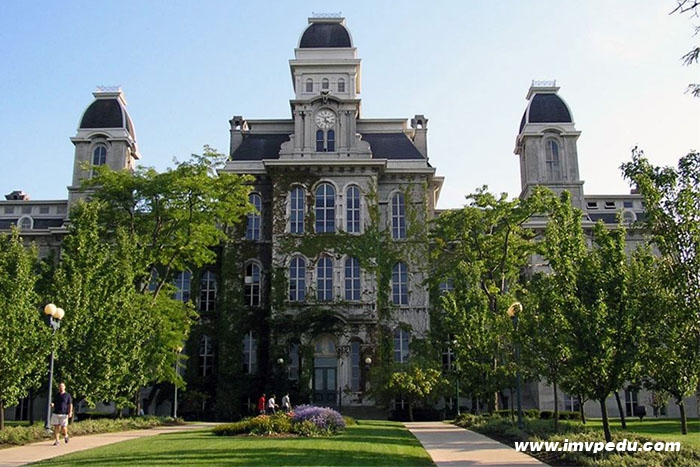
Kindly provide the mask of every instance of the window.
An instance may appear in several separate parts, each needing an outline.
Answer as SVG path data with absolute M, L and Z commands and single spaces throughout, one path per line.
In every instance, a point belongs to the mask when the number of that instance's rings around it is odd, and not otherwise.
M 402 239 L 406 238 L 406 230 L 405 207 L 404 197 L 402 193 L 397 193 L 392 197 L 391 204 L 392 239 Z
M 306 81 L 305 87 L 305 91 L 308 92 L 313 92 L 313 82 L 311 78 L 308 78 Z
M 454 284 L 452 278 L 448 278 L 439 283 L 439 291 L 440 295 L 444 295 L 448 293 L 451 293 L 454 289 Z
M 14 206 L 5 206 L 4 209 L 4 213 L 7 214 L 13 214 L 14 212 Z
M 329 88 L 329 81 L 327 78 L 323 78 L 322 81 L 322 87 L 321 85 L 322 90 L 328 90 Z
M 295 234 L 300 234 L 304 232 L 304 222 L 305 200 L 304 190 L 300 187 L 295 187 L 290 194 L 290 223 L 289 232 Z
M 409 356 L 409 346 L 410 334 L 406 331 L 402 329 L 397 329 L 394 333 L 394 357 L 395 361 L 400 363 L 404 363 L 408 362 Z
M 633 202 L 631 201 L 623 201 L 623 204 L 624 208 L 633 208 Z
M 33 219 L 28 216 L 24 216 L 19 219 L 18 224 L 20 230 L 31 230 L 33 227 Z
M 360 391 L 360 382 L 361 372 L 360 363 L 361 359 L 360 350 L 360 342 L 356 341 L 352 341 L 350 344 L 350 362 L 351 366 L 350 385 L 350 389 L 355 392 Z
M 325 144 L 325 135 L 323 131 L 321 130 L 317 130 L 316 135 L 316 151 L 319 152 L 323 152 L 325 149 L 324 142 Z
M 360 192 L 358 186 L 350 186 L 346 192 L 346 231 L 349 233 L 360 233 Z
M 99 144 L 94 148 L 92 156 L 92 163 L 93 167 L 91 176 L 96 175 L 95 168 L 97 166 L 105 165 L 106 161 L 107 149 L 105 145 Z
M 443 372 L 449 372 L 453 370 L 455 359 L 455 355 L 451 346 L 447 346 L 443 349 L 442 356 L 442 364 Z
M 578 397 L 565 394 L 564 397 L 564 410 L 571 411 L 579 411 L 580 409 L 580 402 Z
M 624 222 L 628 223 L 632 223 L 636 221 L 636 216 L 634 212 L 632 211 L 626 210 L 622 212 L 622 218 Z
M 290 349 L 289 355 L 288 378 L 290 380 L 298 380 L 299 374 L 299 343 L 292 343 Z
M 401 262 L 394 265 L 392 273 L 392 303 L 395 305 L 408 305 L 408 288 L 407 269 L 405 264 Z
M 334 130 L 330 129 L 332 130 L 328 130 L 327 135 L 327 145 L 326 150 L 329 152 L 334 152 L 335 150 L 335 135 Z
M 616 207 L 616 203 L 613 201 L 605 201 L 604 205 L 605 209 L 615 209 Z
M 257 372 L 257 340 L 254 336 L 253 332 L 251 331 L 244 336 L 243 343 L 243 371 L 249 374 L 253 374 Z
M 39 209 L 39 214 L 49 214 L 50 210 L 49 206 L 40 206 Z
M 638 405 L 638 391 L 632 388 L 633 387 L 628 387 L 625 391 L 625 408 L 627 416 L 633 416 L 635 410 Z
M 261 286 L 260 288 L 261 280 L 260 267 L 255 263 L 251 263 L 246 266 L 244 282 L 244 288 L 245 302 L 246 306 L 255 307 L 260 306 L 261 292 Z
M 547 180 L 553 181 L 562 179 L 561 178 L 560 161 L 558 143 L 553 140 L 547 140 L 545 144 L 546 169 L 547 171 Z
M 200 282 L 200 300 L 199 307 L 200 311 L 205 312 L 214 311 L 216 302 L 217 286 L 216 276 L 210 271 L 205 271 L 202 275 Z
M 345 300 L 352 301 L 360 301 L 360 266 L 359 259 L 354 257 L 346 259 L 345 266 Z
M 291 260 L 289 274 L 289 300 L 297 302 L 305 300 L 305 286 L 306 266 L 305 259 L 297 257 Z
M 177 289 L 173 298 L 176 300 L 179 300 L 183 302 L 188 302 L 190 299 L 191 271 L 183 271 L 178 273 L 175 277 L 174 281 L 174 285 Z
M 317 277 L 317 301 L 333 301 L 333 267 L 332 260 L 328 257 L 321 257 L 318 262 L 316 269 Z
M 315 227 L 316 233 L 331 233 L 335 231 L 335 191 L 332 185 L 327 183 L 323 183 L 317 187 L 315 199 L 316 204 L 315 211 Z
M 214 347 L 212 339 L 206 335 L 202 335 L 200 339 L 199 352 L 199 360 L 200 376 L 206 376 L 212 374 L 214 355 Z
M 598 203 L 594 201 L 591 201 L 587 202 L 587 208 L 591 210 L 595 210 L 598 209 Z
M 32 207 L 30 206 L 25 206 L 27 205 L 23 206 L 22 206 L 21 210 L 22 214 L 31 214 L 32 212 Z
M 343 78 L 339 78 L 337 82 L 337 91 L 340 93 L 345 92 L 345 82 Z
M 255 212 L 248 214 L 247 221 L 246 234 L 245 236 L 246 240 L 253 240 L 255 241 L 260 240 L 261 232 L 261 223 L 262 201 L 261 196 L 256 193 L 251 193 L 249 196 L 249 202 L 255 207 Z

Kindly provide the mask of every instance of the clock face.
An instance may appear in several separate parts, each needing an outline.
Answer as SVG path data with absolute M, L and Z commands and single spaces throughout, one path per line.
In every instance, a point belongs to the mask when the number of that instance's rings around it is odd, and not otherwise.
M 316 114 L 315 121 L 317 126 L 322 129 L 327 129 L 332 128 L 335 124 L 336 119 L 335 115 L 332 111 L 328 110 L 321 110 Z

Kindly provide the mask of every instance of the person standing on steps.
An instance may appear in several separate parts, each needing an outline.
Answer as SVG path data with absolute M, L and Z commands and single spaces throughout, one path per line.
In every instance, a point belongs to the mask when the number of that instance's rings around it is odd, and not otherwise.
M 51 418 L 51 424 L 53 425 L 54 435 L 54 445 L 60 445 L 59 436 L 62 431 L 65 443 L 69 443 L 68 426 L 69 418 L 73 418 L 73 403 L 71 394 L 66 391 L 66 386 L 64 382 L 59 383 L 59 390 L 54 396 L 52 404 L 53 412 Z

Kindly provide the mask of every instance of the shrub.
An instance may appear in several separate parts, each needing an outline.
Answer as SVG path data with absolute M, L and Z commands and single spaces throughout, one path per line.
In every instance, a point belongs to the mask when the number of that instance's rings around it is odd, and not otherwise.
M 261 415 L 236 422 L 216 426 L 212 430 L 213 434 L 221 436 L 233 436 L 242 434 L 261 435 L 268 435 L 292 433 L 302 436 L 325 436 L 337 433 L 345 428 L 346 424 L 356 424 L 355 420 L 348 417 L 347 422 L 337 411 L 327 408 L 303 405 L 296 407 L 292 414 L 278 413 L 270 416 L 266 415 Z
M 540 411 L 540 419 L 544 420 L 548 420 L 552 418 L 553 418 L 553 416 L 554 412 L 550 410 L 544 410 Z
M 540 418 L 540 413 L 539 409 L 527 409 L 523 411 L 525 416 L 525 417 L 532 418 Z
M 325 407 L 319 407 L 308 405 L 296 406 L 292 415 L 292 423 L 298 423 L 307 420 L 313 422 L 317 427 L 320 433 L 325 434 L 334 434 L 345 429 L 345 422 L 340 413 L 332 409 Z

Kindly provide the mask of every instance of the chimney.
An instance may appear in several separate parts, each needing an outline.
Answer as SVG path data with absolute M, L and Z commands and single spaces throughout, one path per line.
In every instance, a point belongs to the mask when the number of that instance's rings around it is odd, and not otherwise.
M 428 160 L 427 141 L 427 129 L 428 119 L 423 115 L 415 115 L 415 117 L 411 119 L 411 126 L 414 130 L 414 135 L 413 140 L 414 144 L 420 153 Z

